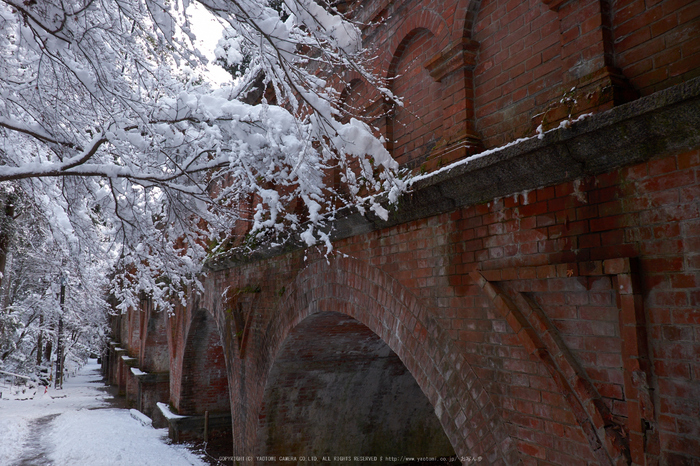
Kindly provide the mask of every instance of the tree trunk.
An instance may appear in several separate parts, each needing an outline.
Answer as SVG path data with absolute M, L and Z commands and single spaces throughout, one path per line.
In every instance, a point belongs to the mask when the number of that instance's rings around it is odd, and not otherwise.
M 44 349 L 44 360 L 49 361 L 51 360 L 52 348 L 52 339 L 47 339 L 46 345 Z
M 43 353 L 42 349 L 43 327 L 44 318 L 43 313 L 40 316 L 39 328 L 40 328 L 37 339 L 36 360 L 37 367 L 42 364 L 42 359 Z
M 7 196 L 4 200 L 4 217 L 0 221 L 0 290 L 2 290 L 5 283 L 6 266 L 8 254 L 13 232 L 12 224 L 14 217 L 15 209 L 13 196 Z

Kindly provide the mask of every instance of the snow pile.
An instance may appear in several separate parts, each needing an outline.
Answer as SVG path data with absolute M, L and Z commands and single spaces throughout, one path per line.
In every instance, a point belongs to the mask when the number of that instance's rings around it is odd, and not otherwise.
M 20 457 L 23 447 L 23 439 L 27 437 L 29 430 L 26 419 L 9 415 L 4 408 L 8 401 L 0 401 L 0 464 L 12 464 L 14 459 Z
M 53 446 L 54 450 L 50 457 L 55 464 L 74 465 L 106 465 L 201 465 L 205 464 L 183 446 L 167 445 L 163 442 L 167 436 L 167 430 L 143 426 L 140 422 L 131 417 L 128 410 L 107 409 L 105 410 L 84 410 L 67 412 L 56 418 L 53 429 L 47 439 Z
M 143 425 L 148 427 L 152 426 L 152 420 L 147 416 L 139 411 L 135 409 L 130 409 L 129 412 L 130 412 L 130 416 L 138 421 Z

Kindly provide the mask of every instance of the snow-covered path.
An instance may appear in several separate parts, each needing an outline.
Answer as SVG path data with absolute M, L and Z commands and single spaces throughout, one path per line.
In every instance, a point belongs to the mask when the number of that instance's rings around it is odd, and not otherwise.
M 76 376 L 66 379 L 63 391 L 50 388 L 45 394 L 43 386 L 39 389 L 33 399 L 21 400 L 0 399 L 0 465 L 77 465 L 110 465 L 189 465 L 206 466 L 205 462 L 183 446 L 166 444 L 167 430 L 145 426 L 131 416 L 129 410 L 113 408 L 107 400 L 111 397 L 105 389 L 96 360 L 90 360 L 89 364 L 82 368 Z

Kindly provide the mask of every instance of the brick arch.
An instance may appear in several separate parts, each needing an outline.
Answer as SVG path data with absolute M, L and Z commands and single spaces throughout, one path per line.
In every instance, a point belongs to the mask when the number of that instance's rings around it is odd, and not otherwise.
M 448 44 L 450 40 L 450 25 L 441 15 L 433 11 L 426 9 L 422 9 L 419 13 L 413 14 L 402 23 L 393 33 L 387 50 L 391 53 L 387 57 L 387 62 L 385 67 L 387 79 L 395 76 L 394 69 L 398 56 L 402 53 L 401 47 L 408 43 L 415 33 L 421 30 L 427 30 L 431 32 L 438 42 L 438 48 L 442 48 Z
M 348 315 L 330 310 L 336 308 L 336 303 L 326 300 L 318 304 L 320 309 L 330 309 L 312 314 L 291 330 L 279 352 L 268 376 L 258 425 L 256 455 L 342 455 L 351 453 L 372 456 L 455 457 L 455 452 L 430 403 L 408 370 L 398 357 L 376 333 Z
M 345 257 L 328 261 L 322 260 L 312 264 L 300 272 L 284 294 L 278 306 L 275 319 L 269 322 L 265 330 L 266 354 L 271 355 L 258 373 L 266 375 L 257 381 L 258 388 L 250 405 L 260 407 L 267 378 L 274 364 L 274 360 L 291 331 L 310 315 L 328 310 L 348 315 L 363 324 L 376 334 L 397 354 L 430 402 L 458 456 L 482 456 L 491 463 L 514 464 L 520 460 L 514 444 L 508 435 L 498 412 L 478 378 L 447 332 L 409 290 L 384 272 L 356 259 Z M 257 420 L 251 418 L 247 420 L 252 424 Z
M 445 18 L 439 13 L 423 7 L 420 12 L 406 19 L 392 34 L 388 49 L 391 54 L 385 57 L 386 63 L 385 68 L 387 79 L 393 76 L 391 67 L 395 60 L 401 45 L 412 32 L 417 29 L 428 29 L 439 39 L 439 48 L 443 49 L 451 44 L 459 42 L 463 39 L 471 39 L 475 21 L 483 0 L 457 0 L 449 11 L 454 12 L 450 15 L 449 20 Z M 542 1 L 547 4 L 547 0 Z
M 167 372 L 169 369 L 169 351 L 166 327 L 166 314 L 154 308 L 152 302 L 149 297 L 142 309 L 143 319 L 143 324 L 140 353 L 139 355 L 140 369 L 147 372 Z
M 482 149 L 481 135 L 477 131 L 475 126 L 473 69 L 475 65 L 479 44 L 466 36 L 465 25 L 479 8 L 480 0 L 459 0 L 447 17 L 426 8 L 422 8 L 402 23 L 392 37 L 389 49 L 392 53 L 386 66 L 386 77 L 396 94 L 402 94 L 399 64 L 415 36 L 425 31 L 430 31 L 432 47 L 420 47 L 420 63 L 414 64 L 410 73 L 412 80 L 407 84 L 411 89 L 410 95 L 419 101 L 418 109 L 385 108 L 386 118 L 385 127 L 389 150 L 400 163 L 411 169 L 431 170 L 478 152 Z M 418 67 L 425 76 L 417 83 L 416 76 Z M 408 140 L 401 140 L 404 132 L 411 135 Z M 416 125 L 417 120 L 424 121 L 423 125 Z
M 456 35 L 457 33 L 461 37 L 467 39 L 471 39 L 473 34 L 473 29 L 476 22 L 477 16 L 481 7 L 482 0 L 461 0 L 457 11 L 463 12 L 465 14 L 460 15 L 456 18 L 454 30 Z
M 192 319 L 186 336 L 181 363 L 180 383 L 179 397 L 173 401 L 181 414 L 192 415 L 201 415 L 208 411 L 221 413 L 230 411 L 227 374 L 223 349 L 215 319 L 206 309 L 198 308 L 192 312 Z
M 159 417 L 160 412 L 156 406 L 156 402 L 168 402 L 170 395 L 170 388 L 169 375 L 170 363 L 169 340 L 167 334 L 167 313 L 156 309 L 150 297 L 142 296 L 140 309 L 141 323 L 141 335 L 138 362 L 139 373 L 132 373 L 134 377 L 126 385 L 132 385 L 136 391 L 133 395 L 135 399 L 137 409 L 153 419 L 156 427 L 163 426 Z
M 443 106 L 441 102 L 443 95 L 443 84 L 434 78 L 426 67 L 427 60 L 436 55 L 440 49 L 439 45 L 440 39 L 430 28 L 418 27 L 407 32 L 396 48 L 388 71 L 391 91 L 405 100 L 403 106 L 393 105 L 385 110 L 387 148 L 400 165 L 412 169 L 424 163 L 434 148 L 440 144 L 443 131 Z

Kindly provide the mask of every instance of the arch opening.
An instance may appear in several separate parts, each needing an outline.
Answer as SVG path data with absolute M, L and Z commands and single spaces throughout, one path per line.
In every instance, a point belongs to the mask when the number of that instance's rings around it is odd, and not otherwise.
M 256 453 L 263 456 L 278 456 L 285 455 L 326 457 L 345 456 L 410 456 L 418 458 L 449 458 L 456 455 L 430 403 L 407 368 L 382 339 L 357 320 L 338 312 L 322 312 L 310 315 L 293 329 L 282 346 L 269 374 L 263 397 L 263 404 L 259 418 Z
M 194 316 L 187 339 L 183 362 L 180 397 L 177 404 L 180 414 L 191 415 L 203 415 L 206 411 L 215 412 L 230 412 L 230 406 L 228 394 L 228 382 L 223 350 L 214 320 L 205 310 L 199 310 Z
M 207 450 L 209 454 L 229 454 L 232 448 L 231 415 L 227 373 L 223 349 L 214 318 L 204 309 L 199 309 L 194 313 L 183 353 L 179 395 L 171 399 L 179 414 L 187 417 L 181 418 L 169 419 L 170 435 L 176 442 L 207 442 Z

